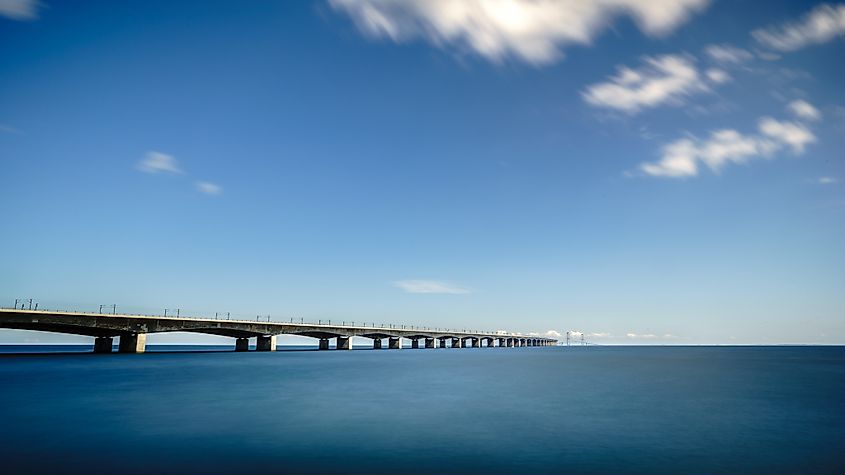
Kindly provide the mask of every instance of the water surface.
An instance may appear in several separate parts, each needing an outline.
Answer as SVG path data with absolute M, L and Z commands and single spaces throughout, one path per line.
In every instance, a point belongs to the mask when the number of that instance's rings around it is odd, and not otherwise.
M 207 352 L 151 352 L 139 355 L 70 354 L 65 346 L 60 354 L 0 355 L 0 459 L 3 473 L 102 473 L 113 469 L 125 473 L 269 473 L 444 472 L 507 473 L 533 471 L 583 473 L 845 473 L 845 347 L 613 347 L 335 351 L 230 352 L 231 347 L 213 347 Z M 20 353 L 22 347 L 0 349 Z

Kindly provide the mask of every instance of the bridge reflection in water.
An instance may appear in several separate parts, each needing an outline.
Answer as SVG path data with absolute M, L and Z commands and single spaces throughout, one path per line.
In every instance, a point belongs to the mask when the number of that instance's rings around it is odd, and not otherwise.
M 235 338 L 235 351 L 248 351 L 250 338 L 256 338 L 256 351 L 275 351 L 277 335 L 298 335 L 319 339 L 318 349 L 330 350 L 330 339 L 336 339 L 335 349 L 352 350 L 352 337 L 372 338 L 374 350 L 382 348 L 382 340 L 388 340 L 388 349 L 400 349 L 402 337 L 411 341 L 411 348 L 526 347 L 553 346 L 558 342 L 554 339 L 510 333 L 436 329 L 398 325 L 334 325 L 330 324 L 267 322 L 186 317 L 108 314 L 36 310 L 0 309 L 0 328 L 54 332 L 95 337 L 94 353 L 111 353 L 115 338 L 119 338 L 118 351 L 122 353 L 144 353 L 147 334 L 169 332 L 194 332 Z

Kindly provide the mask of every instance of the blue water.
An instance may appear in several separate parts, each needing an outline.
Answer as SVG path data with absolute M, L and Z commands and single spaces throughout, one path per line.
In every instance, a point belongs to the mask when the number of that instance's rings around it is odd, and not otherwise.
M 517 472 L 624 473 L 845 473 L 845 347 L 581 347 L 555 348 L 370 351 L 192 352 L 152 352 L 140 355 L 46 354 L 0 355 L 0 472 L 5 473 L 186 473 L 339 473 L 434 472 L 511 473 Z

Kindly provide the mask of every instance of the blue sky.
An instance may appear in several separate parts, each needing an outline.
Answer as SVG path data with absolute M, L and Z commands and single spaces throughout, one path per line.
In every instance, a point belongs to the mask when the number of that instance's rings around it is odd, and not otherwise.
M 41 306 L 91 310 L 112 302 L 125 311 L 212 314 L 406 323 L 547 333 L 581 330 L 596 343 L 845 343 L 845 89 L 845 5 L 807 2 L 609 1 L 429 1 L 201 2 L 0 0 L 0 158 L 2 162 L 0 296 L 8 306 L 17 298 L 34 298 Z M 0 341 L 78 341 L 70 337 L 0 330 Z M 199 341 L 196 336 L 174 335 L 160 341 Z

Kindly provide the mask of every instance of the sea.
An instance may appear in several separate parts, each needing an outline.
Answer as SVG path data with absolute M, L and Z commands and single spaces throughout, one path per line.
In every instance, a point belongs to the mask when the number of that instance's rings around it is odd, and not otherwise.
M 0 346 L 0 474 L 61 474 L 384 473 L 757 474 L 845 474 L 845 346 L 710 347 L 694 346 L 581 346 L 573 347 L 320 351 L 309 348 L 283 348 L 276 352 L 234 353 L 231 347 L 148 346 L 147 354 L 91 355 L 91 346 Z

